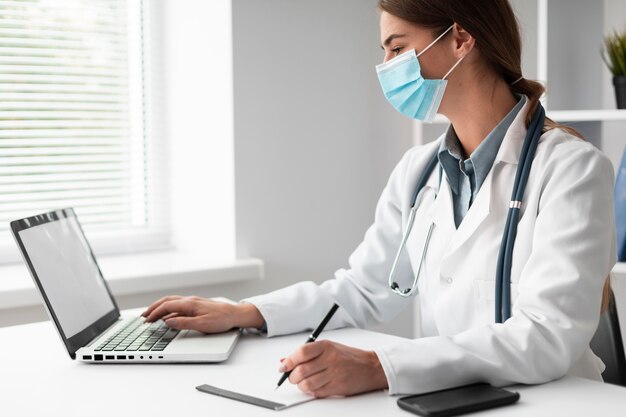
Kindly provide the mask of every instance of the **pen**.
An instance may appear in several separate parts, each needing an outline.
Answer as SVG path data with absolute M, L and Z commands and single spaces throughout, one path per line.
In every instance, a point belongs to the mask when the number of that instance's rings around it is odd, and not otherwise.
M 335 302 L 331 308 L 322 321 L 312 333 L 306 341 L 305 344 L 309 343 L 314 342 L 321 333 L 325 327 L 339 307 Z M 289 376 L 292 372 L 290 371 L 284 373 L 278 381 L 276 389 L 278 389 Z

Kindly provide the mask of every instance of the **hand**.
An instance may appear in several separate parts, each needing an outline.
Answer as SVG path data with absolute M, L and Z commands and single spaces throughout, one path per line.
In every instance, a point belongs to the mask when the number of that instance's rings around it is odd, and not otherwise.
M 297 384 L 299 389 L 316 397 L 321 398 L 336 395 L 347 396 L 370 391 L 388 388 L 386 377 L 377 356 L 374 352 L 354 348 L 326 340 L 304 344 L 291 355 L 282 361 L 280 372 L 292 371 L 288 380 L 293 384 Z
M 217 333 L 224 332 L 236 327 L 262 327 L 264 319 L 258 310 L 253 304 L 245 303 L 234 304 L 219 302 L 199 297 L 166 296 L 156 301 L 142 314 L 149 323 L 162 318 L 168 327 L 175 329 L 191 329 L 206 333 Z

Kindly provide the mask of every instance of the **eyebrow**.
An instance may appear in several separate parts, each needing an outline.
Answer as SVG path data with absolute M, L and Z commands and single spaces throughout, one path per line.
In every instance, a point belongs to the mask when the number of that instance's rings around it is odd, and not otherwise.
M 391 34 L 383 43 L 383 45 L 381 45 L 381 48 L 384 49 L 384 46 L 388 46 L 392 41 L 398 38 L 406 37 L 406 34 Z

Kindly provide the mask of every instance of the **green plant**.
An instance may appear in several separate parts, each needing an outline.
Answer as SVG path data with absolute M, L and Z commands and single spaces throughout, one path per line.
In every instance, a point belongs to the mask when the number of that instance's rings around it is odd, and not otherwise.
M 626 76 L 626 29 L 621 33 L 615 31 L 604 38 L 604 46 L 602 56 L 604 61 L 613 75 L 614 76 Z

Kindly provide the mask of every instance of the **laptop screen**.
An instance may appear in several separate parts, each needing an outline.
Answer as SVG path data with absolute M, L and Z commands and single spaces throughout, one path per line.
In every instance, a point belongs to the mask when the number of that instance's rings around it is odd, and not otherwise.
M 117 308 L 110 294 L 90 248 L 72 209 L 53 212 L 18 221 L 20 228 L 12 224 L 14 233 L 33 276 L 47 304 L 48 309 L 63 338 L 75 341 L 80 345 L 99 333 L 98 329 L 90 329 L 101 319 L 113 312 L 118 313 Z M 76 350 L 83 346 L 73 346 L 70 350 L 70 356 Z

